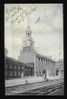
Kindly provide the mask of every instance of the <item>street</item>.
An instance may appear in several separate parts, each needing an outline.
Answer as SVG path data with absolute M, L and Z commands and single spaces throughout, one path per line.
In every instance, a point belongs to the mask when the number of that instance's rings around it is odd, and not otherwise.
M 57 80 L 51 81 L 52 80 L 48 81 L 44 81 L 42 82 L 29 84 L 29 83 L 22 85 L 15 86 L 11 87 L 7 87 L 5 91 L 5 94 L 8 95 L 26 95 L 24 96 L 29 95 L 64 95 L 64 84 L 63 79 L 59 79 L 61 80 Z

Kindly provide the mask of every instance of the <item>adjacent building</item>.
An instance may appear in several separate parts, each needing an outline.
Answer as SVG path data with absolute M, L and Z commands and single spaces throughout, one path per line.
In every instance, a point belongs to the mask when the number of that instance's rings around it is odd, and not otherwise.
M 9 57 L 6 57 L 5 60 L 5 80 L 13 79 L 18 78 L 22 78 L 20 77 L 24 78 L 22 77 L 33 76 L 34 74 L 34 68 L 33 63 L 27 64 L 25 64 L 14 59 Z

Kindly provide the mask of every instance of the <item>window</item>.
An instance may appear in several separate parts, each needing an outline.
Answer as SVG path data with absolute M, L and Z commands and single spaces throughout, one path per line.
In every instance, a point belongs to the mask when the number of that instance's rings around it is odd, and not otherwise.
M 14 74 L 11 72 L 10 71 L 9 76 L 12 76 Z
M 45 60 L 45 65 L 46 63 L 46 58 Z
M 20 70 L 20 66 L 18 64 L 18 70 Z
M 40 60 L 40 58 L 38 57 L 39 62 Z
M 15 64 L 14 69 L 16 69 L 16 65 Z
M 15 76 L 17 76 L 17 72 L 15 70 L 14 75 Z
M 59 71 L 57 68 L 56 73 L 57 76 L 59 72 Z
M 22 68 L 20 64 L 20 66 L 20 71 Z
M 44 59 L 42 59 L 42 64 L 44 64 Z
M 22 71 L 24 69 L 23 65 L 22 67 Z
M 44 59 L 42 59 L 42 64 L 44 64 Z
M 18 72 L 18 76 L 20 76 L 20 72 Z
M 9 64 L 7 64 L 7 69 L 9 69 Z
M 41 63 L 41 59 L 40 57 L 40 61 Z
M 43 61 L 43 60 L 41 57 L 41 65 Z
M 12 65 L 9 65 L 9 69 L 12 69 Z

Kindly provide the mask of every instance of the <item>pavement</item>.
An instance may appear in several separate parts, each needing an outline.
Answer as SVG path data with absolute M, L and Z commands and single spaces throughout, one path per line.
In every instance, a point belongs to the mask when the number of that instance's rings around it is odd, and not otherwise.
M 23 84 L 23 85 L 27 83 L 33 83 L 45 81 L 45 80 L 47 80 L 42 77 L 38 77 L 34 76 L 36 77 L 28 77 L 15 79 L 9 80 L 5 80 L 5 87 L 8 87 L 15 86 Z
M 26 92 L 22 93 L 18 93 L 17 95 L 26 95 L 24 96 L 31 95 L 38 95 L 36 96 L 41 95 L 39 96 L 47 95 L 51 96 L 60 95 L 64 95 L 64 83 L 60 83 L 58 84 L 47 86 L 45 86 L 41 88 L 33 89 L 35 90 L 30 90 Z
M 51 89 L 52 91 L 52 88 L 56 85 L 57 85 L 61 84 L 62 86 L 63 81 L 64 83 L 63 79 L 58 79 L 60 80 L 52 80 L 39 82 L 33 83 L 29 83 L 22 85 L 24 84 L 20 85 L 19 85 L 11 87 L 6 87 L 5 90 L 5 95 L 17 95 L 23 93 L 29 92 L 31 90 L 32 93 L 32 90 L 39 89 L 37 88 L 41 89 L 47 87 L 48 89 L 50 85 L 51 87 L 50 91 Z M 54 89 L 56 89 L 55 87 Z

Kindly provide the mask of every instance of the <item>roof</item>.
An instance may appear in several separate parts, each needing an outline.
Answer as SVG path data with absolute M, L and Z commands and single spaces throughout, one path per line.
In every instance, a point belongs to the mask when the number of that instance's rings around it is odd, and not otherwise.
M 20 62 L 17 60 L 10 57 L 6 57 L 5 60 L 5 62 L 10 63 L 18 64 L 23 65 L 21 64 L 26 65 L 24 63 Z
M 47 60 L 55 63 L 55 61 L 46 56 L 42 55 L 38 53 L 36 53 L 36 56 Z
M 6 57 L 5 60 L 6 63 L 13 64 L 17 64 L 18 66 L 21 65 L 26 66 L 33 67 L 31 66 L 35 63 L 24 63 L 17 61 L 17 60 L 10 57 Z M 19 65 L 18 65 L 18 64 L 19 64 Z

